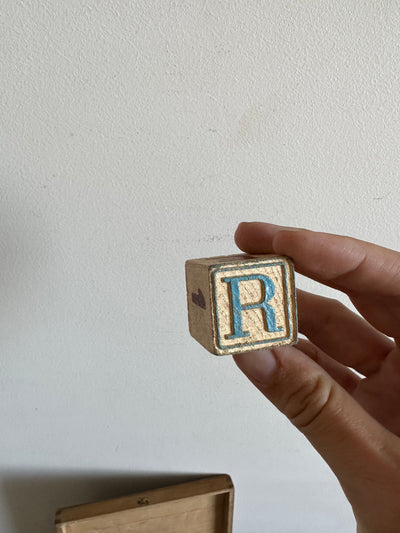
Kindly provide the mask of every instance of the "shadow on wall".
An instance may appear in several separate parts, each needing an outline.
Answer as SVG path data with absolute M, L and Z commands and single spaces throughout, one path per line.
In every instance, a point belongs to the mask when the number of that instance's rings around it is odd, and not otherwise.
M 113 472 L 76 472 L 10 471 L 2 473 L 0 482 L 2 497 L 10 522 L 10 528 L 7 529 L 8 533 L 55 533 L 54 518 L 57 509 L 74 505 L 118 497 L 142 491 L 199 479 L 211 474 L 135 472 L 131 473 Z

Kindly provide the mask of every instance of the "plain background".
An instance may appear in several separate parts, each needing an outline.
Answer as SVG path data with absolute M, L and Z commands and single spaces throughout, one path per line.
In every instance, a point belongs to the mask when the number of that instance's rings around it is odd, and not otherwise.
M 354 530 L 353 516 L 336 480 L 307 442 L 240 374 L 230 357 L 212 357 L 188 335 L 183 261 L 188 258 L 235 253 L 233 233 L 240 220 L 262 220 L 351 235 L 398 249 L 400 128 L 399 97 L 400 7 L 398 2 L 363 1 L 117 0 L 4 0 L 1 6 L 1 39 L 0 380 L 0 530 L 5 533 L 51 533 L 55 508 L 212 473 L 229 472 L 236 486 L 235 533 L 346 533 Z M 334 294 L 298 276 L 299 287 Z

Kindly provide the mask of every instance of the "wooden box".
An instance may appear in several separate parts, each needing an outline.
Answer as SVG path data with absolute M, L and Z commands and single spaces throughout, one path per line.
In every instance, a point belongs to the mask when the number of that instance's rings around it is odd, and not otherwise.
M 232 529 L 234 488 L 230 477 L 224 474 L 210 477 L 191 482 L 143 492 L 111 500 L 61 509 L 57 511 L 55 523 L 57 533 L 231 533 Z
M 294 275 L 294 267 L 290 258 L 273 255 L 253 255 L 239 254 L 237 255 L 187 260 L 186 265 L 186 276 L 189 329 L 192 336 L 209 351 L 217 355 L 231 354 L 295 343 L 297 339 L 297 320 Z

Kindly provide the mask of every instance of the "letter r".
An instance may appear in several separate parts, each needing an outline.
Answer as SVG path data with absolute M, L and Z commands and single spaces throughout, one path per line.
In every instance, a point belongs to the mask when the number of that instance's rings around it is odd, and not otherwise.
M 228 339 L 233 339 L 250 336 L 250 331 L 243 331 L 242 316 L 242 312 L 254 309 L 261 308 L 265 315 L 268 332 L 278 332 L 284 329 L 281 327 L 277 328 L 276 321 L 275 312 L 271 304 L 268 303 L 273 297 L 275 293 L 275 286 L 272 279 L 262 274 L 255 274 L 246 276 L 236 276 L 223 278 L 223 281 L 229 284 L 232 308 L 233 328 L 233 334 L 225 336 Z M 261 281 L 264 298 L 261 302 L 250 304 L 242 304 L 240 298 L 239 282 L 257 280 Z

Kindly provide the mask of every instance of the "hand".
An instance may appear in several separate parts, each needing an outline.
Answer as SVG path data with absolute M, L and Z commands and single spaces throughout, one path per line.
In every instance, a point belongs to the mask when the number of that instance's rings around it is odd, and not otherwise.
M 235 362 L 250 380 L 307 438 L 335 473 L 353 509 L 359 533 L 400 533 L 400 253 L 352 238 L 260 223 L 243 223 L 236 229 L 235 240 L 240 249 L 248 253 L 274 253 L 291 257 L 298 272 L 315 280 L 346 293 L 364 318 L 358 316 L 338 301 L 297 290 L 299 330 L 309 340 L 300 340 L 297 345 L 253 352 L 234 356 Z M 349 368 L 354 369 L 364 377 L 358 375 Z

